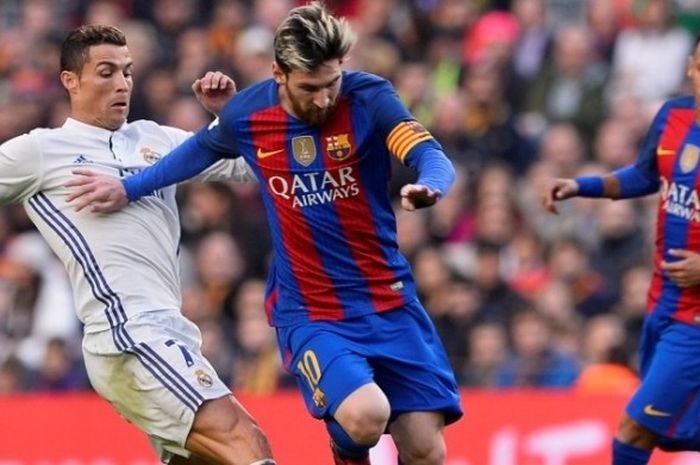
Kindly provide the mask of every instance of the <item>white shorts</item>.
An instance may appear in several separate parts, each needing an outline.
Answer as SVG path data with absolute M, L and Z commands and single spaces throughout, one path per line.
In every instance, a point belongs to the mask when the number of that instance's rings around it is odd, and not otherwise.
M 112 404 L 123 417 L 146 432 L 161 460 L 167 464 L 174 455 L 189 456 L 184 446 L 194 420 L 195 412 L 204 401 L 231 395 L 230 390 L 218 377 L 210 363 L 201 354 L 201 334 L 197 326 L 175 310 L 146 312 L 132 317 L 123 325 L 113 329 L 85 335 L 83 341 L 83 352 L 86 368 L 91 384 L 98 393 Z

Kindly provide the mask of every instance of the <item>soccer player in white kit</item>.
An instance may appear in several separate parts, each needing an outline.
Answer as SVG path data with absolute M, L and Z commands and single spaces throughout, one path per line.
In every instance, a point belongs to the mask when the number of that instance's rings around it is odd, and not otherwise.
M 70 276 L 79 319 L 84 323 L 83 354 L 91 385 L 127 419 L 147 433 L 162 462 L 174 464 L 263 465 L 274 464 L 267 438 L 200 353 L 201 337 L 198 328 L 181 314 L 181 295 L 178 265 L 179 221 L 174 187 L 165 188 L 115 214 L 103 215 L 75 211 L 66 201 L 67 183 L 74 168 L 88 166 L 99 173 L 122 177 L 150 165 L 190 136 L 189 132 L 143 120 L 126 123 L 132 88 L 132 62 L 123 33 L 112 26 L 82 26 L 66 36 L 61 49 L 61 81 L 70 96 L 71 114 L 62 127 L 54 129 L 37 129 L 0 144 L 0 204 L 21 202 L 35 225 L 65 266 Z M 216 113 L 236 90 L 232 80 L 221 73 L 208 73 L 192 86 L 202 106 Z M 242 158 L 218 164 L 202 174 L 200 180 L 247 179 L 247 168 Z

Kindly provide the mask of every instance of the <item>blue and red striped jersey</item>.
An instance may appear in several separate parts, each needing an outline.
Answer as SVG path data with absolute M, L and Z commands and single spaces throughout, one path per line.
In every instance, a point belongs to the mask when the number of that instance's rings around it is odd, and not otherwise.
M 433 186 L 444 194 L 451 184 L 454 173 L 440 146 L 406 109 L 389 82 L 374 75 L 358 72 L 343 72 L 341 89 L 334 115 L 322 126 L 311 126 L 285 112 L 280 104 L 275 80 L 264 81 L 240 92 L 225 107 L 217 121 L 196 135 L 196 144 L 201 151 L 221 157 L 243 156 L 254 171 L 260 183 L 274 246 L 274 256 L 268 280 L 266 307 L 271 324 L 281 326 L 311 320 L 339 320 L 400 307 L 416 298 L 414 281 L 407 260 L 398 252 L 395 219 L 388 190 L 392 154 L 419 171 L 419 179 L 431 179 L 431 173 L 420 172 L 424 165 L 420 158 L 439 157 L 439 165 L 450 169 L 432 173 Z
M 655 253 L 655 269 L 649 293 L 648 312 L 660 312 L 678 320 L 690 323 L 700 323 L 700 287 L 681 288 L 659 268 L 663 260 L 670 262 L 678 259 L 668 254 L 669 249 L 686 249 L 700 254 L 700 201 L 698 194 L 700 187 L 700 129 L 696 121 L 696 105 L 693 96 L 671 99 L 658 112 L 650 127 L 639 154 L 635 167 L 648 178 L 656 178 L 660 183 L 661 198 L 658 207 Z

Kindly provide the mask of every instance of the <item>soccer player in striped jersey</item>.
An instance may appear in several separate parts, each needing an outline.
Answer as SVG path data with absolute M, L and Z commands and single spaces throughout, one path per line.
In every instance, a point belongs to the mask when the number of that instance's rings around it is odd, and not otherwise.
M 556 214 L 555 202 L 576 196 L 620 199 L 638 197 L 661 191 L 657 220 L 656 252 L 654 260 L 655 270 L 648 296 L 648 309 L 639 350 L 642 384 L 628 404 L 613 442 L 612 464 L 617 465 L 646 465 L 655 446 L 668 451 L 689 450 L 700 451 L 700 323 L 700 179 L 700 113 L 700 36 L 688 63 L 687 72 L 694 95 L 672 99 L 663 105 L 652 122 L 635 163 L 606 175 L 553 180 L 544 194 L 543 205 Z
M 462 414 L 455 379 L 433 325 L 419 302 L 408 262 L 398 251 L 395 219 L 388 193 L 391 155 L 418 171 L 418 180 L 401 188 L 401 205 L 408 210 L 432 205 L 446 193 L 454 179 L 454 169 L 437 142 L 409 113 L 388 81 L 368 73 L 342 71 L 341 66 L 355 40 L 346 21 L 330 15 L 319 2 L 293 9 L 276 31 L 273 77 L 239 92 L 225 107 L 218 120 L 156 164 L 137 175 L 119 180 L 80 170 L 81 176 L 71 182 L 76 208 L 104 212 L 137 203 L 155 189 L 183 180 L 221 159 L 239 154 L 251 165 L 259 181 L 273 238 L 275 256 L 269 273 L 266 304 L 269 320 L 276 328 L 282 357 L 287 367 L 295 373 L 309 412 L 327 423 L 336 465 L 369 464 L 368 451 L 388 429 L 397 445 L 401 462 L 406 465 L 440 465 L 445 460 L 444 425 L 456 421 Z
M 143 120 L 126 123 L 132 88 L 132 61 L 123 33 L 111 26 L 83 26 L 70 33 L 61 46 L 61 81 L 70 96 L 70 116 L 62 127 L 51 129 L 37 129 L 0 144 L 0 204 L 22 202 L 32 221 L 68 270 L 79 319 L 84 323 L 83 353 L 89 378 L 95 390 L 118 410 L 120 414 L 147 433 L 161 460 L 172 464 L 261 465 L 274 463 L 264 434 L 230 392 L 200 352 L 201 336 L 198 329 L 180 313 L 181 303 L 178 252 L 180 230 L 174 187 L 164 188 L 117 214 L 100 216 L 77 212 L 66 201 L 68 190 L 65 186 L 75 167 L 88 166 L 98 172 L 121 176 L 146 168 L 190 136 L 186 131 Z M 204 107 L 216 114 L 236 90 L 232 80 L 221 73 L 210 72 L 192 86 L 197 97 Z M 247 168 L 243 161 L 225 160 L 202 174 L 201 179 L 246 179 Z

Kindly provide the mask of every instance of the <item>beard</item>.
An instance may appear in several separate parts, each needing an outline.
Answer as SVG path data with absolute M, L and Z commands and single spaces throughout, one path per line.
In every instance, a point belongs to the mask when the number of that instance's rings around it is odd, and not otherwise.
M 312 104 L 310 104 L 308 108 L 304 108 L 287 87 L 287 96 L 290 102 L 295 115 L 302 121 L 311 126 L 320 126 L 328 120 L 335 111 L 337 105 L 337 101 L 335 98 L 326 108 L 319 108 Z

